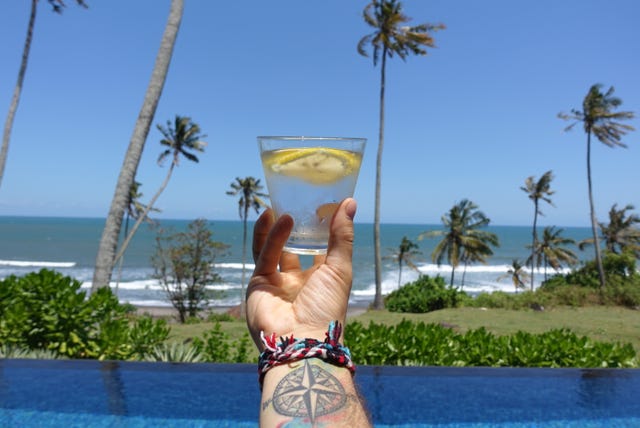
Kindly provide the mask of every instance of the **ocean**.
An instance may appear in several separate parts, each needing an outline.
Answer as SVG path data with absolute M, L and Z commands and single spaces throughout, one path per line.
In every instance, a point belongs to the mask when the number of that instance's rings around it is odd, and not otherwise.
M 0 279 L 13 274 L 20 276 L 44 268 L 55 270 L 81 281 L 85 290 L 90 288 L 98 246 L 105 220 L 94 218 L 0 217 Z M 121 301 L 141 306 L 171 306 L 153 275 L 151 257 L 155 250 L 156 231 L 145 224 L 141 226 L 126 252 L 120 275 L 118 267 L 114 268 L 111 285 Z M 514 258 L 524 261 L 530 252 L 526 247 L 531 241 L 531 226 L 489 226 L 487 230 L 497 234 L 501 243 L 486 265 L 480 264 L 468 265 L 462 285 L 463 265 L 456 268 L 454 284 L 469 293 L 498 291 L 515 292 L 510 278 L 498 279 L 508 271 Z M 441 275 L 449 282 L 451 267 L 447 265 L 438 266 L 431 262 L 431 253 L 439 239 L 416 240 L 419 234 L 428 230 L 442 229 L 442 225 L 381 224 L 381 245 L 383 256 L 383 293 L 386 294 L 398 288 L 398 264 L 390 257 L 397 249 L 404 235 L 419 245 L 421 254 L 412 259 L 421 272 L 432 276 Z M 221 283 L 211 284 L 210 288 L 221 291 L 219 298 L 210 302 L 211 306 L 226 306 L 238 304 L 240 300 L 242 269 L 242 221 L 212 221 L 208 224 L 213 232 L 213 239 L 229 246 L 227 253 L 216 261 L 216 271 L 222 278 Z M 366 306 L 372 301 L 375 292 L 373 234 L 373 225 L 356 223 L 353 265 L 354 277 L 350 304 Z M 565 227 L 562 235 L 579 241 L 590 236 L 590 227 Z M 185 230 L 189 220 L 160 220 L 160 226 L 178 231 Z M 418 279 L 419 273 L 404 265 L 402 272 L 401 284 Z M 574 251 L 581 260 L 592 258 L 592 251 L 581 252 L 575 247 Z M 253 222 L 249 222 L 248 247 L 250 253 Z M 253 268 L 252 260 L 247 260 L 247 281 Z M 536 283 L 543 279 L 544 272 L 541 268 L 535 275 Z M 302 264 L 309 265 L 312 259 L 304 256 Z

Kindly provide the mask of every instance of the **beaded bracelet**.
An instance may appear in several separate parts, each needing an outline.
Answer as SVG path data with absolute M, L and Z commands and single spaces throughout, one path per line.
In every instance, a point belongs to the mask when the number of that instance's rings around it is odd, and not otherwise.
M 280 343 L 276 343 L 276 335 L 274 332 L 270 337 L 265 337 L 264 332 L 261 332 L 261 339 L 266 349 L 260 354 L 258 367 L 259 381 L 261 387 L 267 371 L 276 366 L 286 364 L 308 358 L 319 358 L 330 364 L 347 368 L 353 374 L 355 371 L 355 366 L 352 361 L 349 349 L 338 342 L 340 336 L 342 332 L 342 325 L 337 321 L 332 321 L 329 325 L 324 342 L 314 339 L 295 339 L 292 337 L 280 337 Z

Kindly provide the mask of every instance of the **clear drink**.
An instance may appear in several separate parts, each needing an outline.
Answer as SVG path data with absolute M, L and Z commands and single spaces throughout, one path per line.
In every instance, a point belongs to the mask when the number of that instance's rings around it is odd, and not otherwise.
M 338 205 L 342 200 L 353 195 L 363 155 L 365 140 L 352 138 L 296 137 L 259 137 L 261 158 L 272 206 L 277 216 L 287 213 L 294 219 L 294 228 L 285 247 L 286 251 L 299 254 L 322 254 L 326 252 L 329 233 L 329 224 Z

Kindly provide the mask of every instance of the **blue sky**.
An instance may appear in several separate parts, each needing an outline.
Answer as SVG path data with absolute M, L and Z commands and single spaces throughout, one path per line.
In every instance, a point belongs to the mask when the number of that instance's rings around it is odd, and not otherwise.
M 554 207 L 543 205 L 542 225 L 588 226 L 586 175 L 586 138 L 581 126 L 567 134 L 557 112 L 578 108 L 592 83 L 612 84 L 624 102 L 622 109 L 640 112 L 639 2 L 634 0 L 454 1 L 404 0 L 403 5 L 413 23 L 444 23 L 448 29 L 435 34 L 437 46 L 426 56 L 388 61 L 385 144 L 382 181 L 382 222 L 435 224 L 455 202 L 468 197 L 497 225 L 529 225 L 534 205 L 520 189 L 527 177 L 553 170 Z M 360 16 L 367 0 L 282 1 L 274 2 L 239 0 L 231 2 L 188 0 L 166 85 L 153 123 L 163 123 L 177 115 L 190 116 L 207 135 L 208 147 L 197 164 L 183 160 L 157 204 L 164 218 L 237 219 L 237 200 L 224 194 L 236 176 L 263 178 L 255 140 L 257 135 L 321 135 L 366 137 L 369 141 L 356 192 L 359 222 L 372 222 L 378 125 L 379 68 L 355 52 L 358 40 L 370 31 Z M 52 13 L 47 2 L 41 0 L 24 89 L 14 125 L 8 161 L 0 193 L 0 215 L 76 216 L 105 217 L 108 211 L 117 178 L 146 89 L 168 13 L 170 0 L 87 0 L 91 8 L 84 10 L 70 0 L 62 16 Z M 629 149 L 611 149 L 595 141 L 592 161 L 595 201 L 599 219 L 605 221 L 611 204 L 640 206 L 640 131 L 624 137 Z M 0 20 L 3 41 L 0 46 L 0 114 L 4 122 L 16 79 L 28 20 L 30 2 L 12 1 L 4 5 Z M 168 169 L 157 165 L 161 134 L 152 127 L 137 176 L 146 201 L 156 192 Z M 640 128 L 638 118 L 628 123 Z

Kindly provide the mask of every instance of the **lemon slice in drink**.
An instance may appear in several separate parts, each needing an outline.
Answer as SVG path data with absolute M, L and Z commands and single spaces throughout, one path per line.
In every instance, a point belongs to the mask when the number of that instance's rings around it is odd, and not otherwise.
M 277 174 L 299 178 L 313 184 L 331 184 L 351 174 L 358 169 L 360 162 L 360 156 L 353 152 L 330 148 L 315 147 L 311 148 L 302 148 L 278 150 L 267 155 L 264 160 L 265 165 Z

